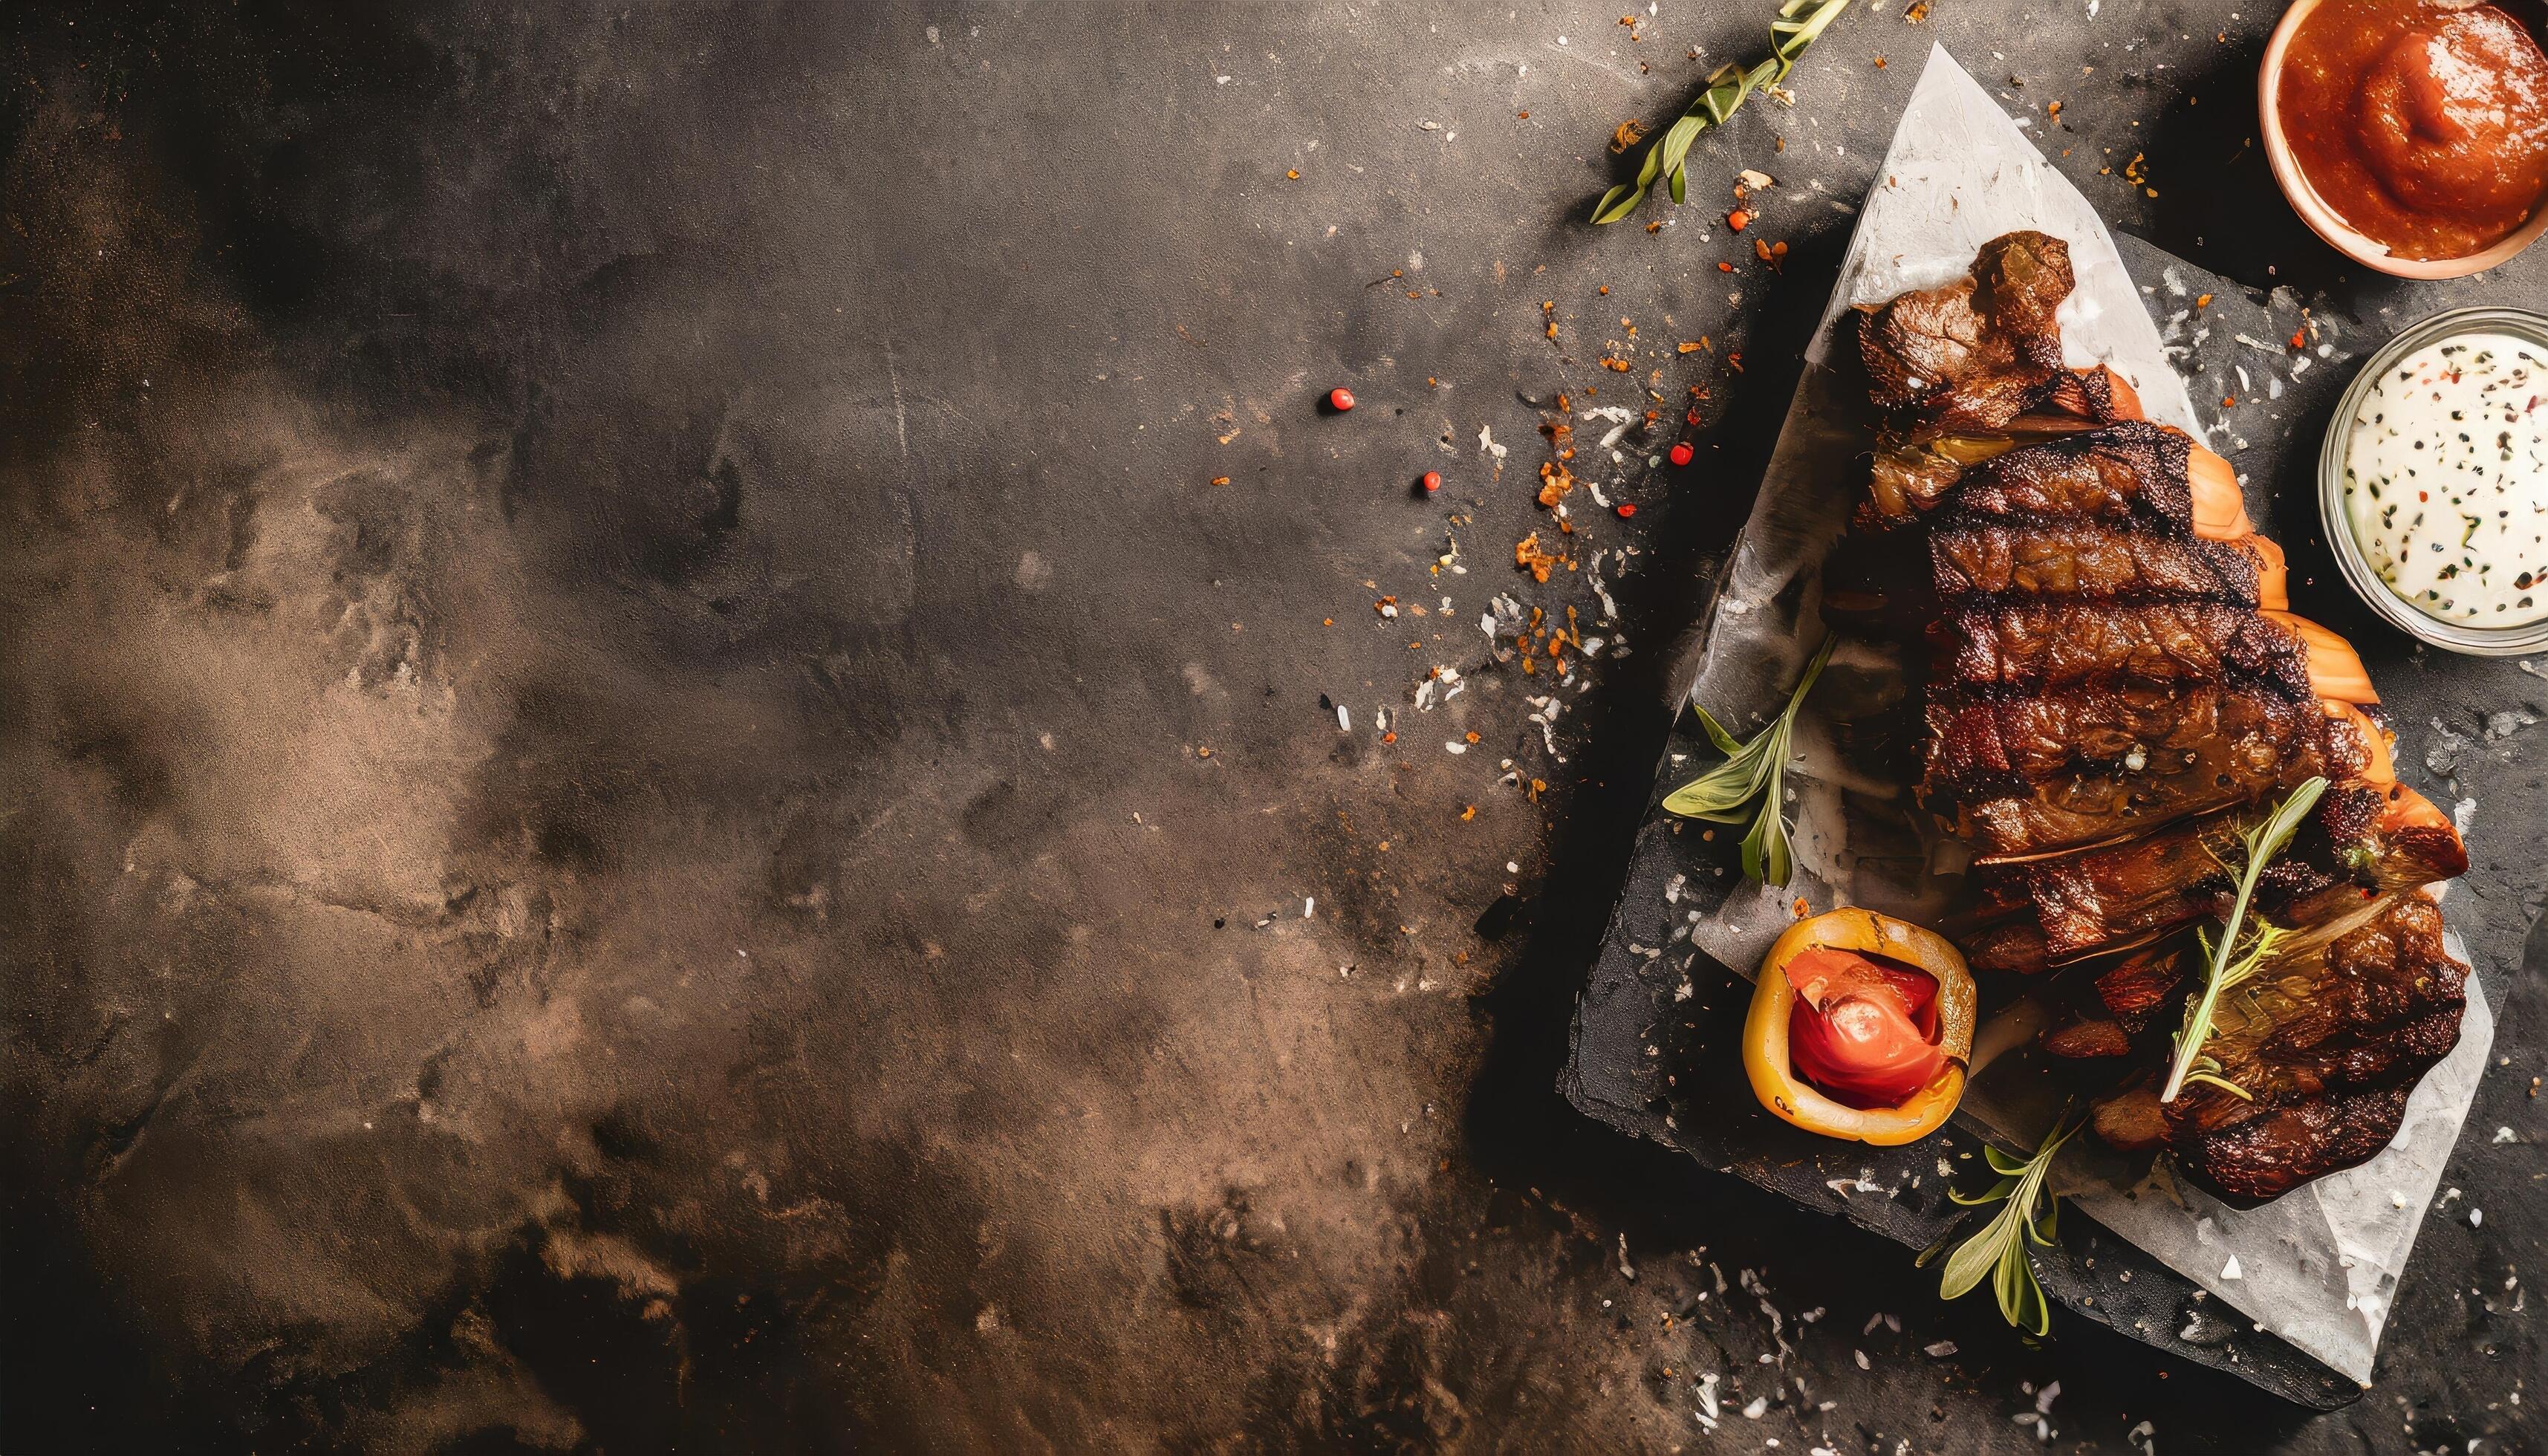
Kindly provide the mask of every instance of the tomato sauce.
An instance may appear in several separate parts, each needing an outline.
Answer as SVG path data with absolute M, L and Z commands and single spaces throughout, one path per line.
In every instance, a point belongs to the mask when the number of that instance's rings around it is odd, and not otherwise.
M 2295 160 L 2322 201 L 2352 227 L 2403 259 L 2447 259 L 2472 254 L 2517 229 L 2548 196 L 2548 59 L 2536 40 L 2501 8 L 2442 0 L 2324 0 L 2300 23 L 2287 50 L 2277 95 L 2282 131 Z

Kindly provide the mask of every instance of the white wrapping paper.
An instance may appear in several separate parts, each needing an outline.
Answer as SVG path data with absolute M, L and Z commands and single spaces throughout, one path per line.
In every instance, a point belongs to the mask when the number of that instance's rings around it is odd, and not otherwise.
M 2205 435 L 2104 224 L 1984 91 L 1941 48 L 1934 48 L 1867 200 L 1761 490 L 1707 621 L 1689 694 L 1728 722 L 1756 722 L 1778 706 L 1820 637 L 1820 571 L 1864 480 L 1867 412 L 1863 397 L 1826 363 L 1849 308 L 1943 282 L 1966 271 L 1981 243 L 2013 228 L 2036 228 L 2067 240 L 2078 286 L 2059 314 L 2071 365 L 2108 364 L 2133 382 L 2149 418 Z M 2391 1297 L 2469 1108 L 2493 1039 L 2493 1017 L 2473 974 L 2459 1046 L 2415 1090 L 2398 1141 L 2363 1167 L 2317 1181 L 2259 1210 L 2236 1212 L 2159 1172 L 2135 1188 L 2118 1182 L 2119 1162 L 2078 1143 L 2059 1169 L 2070 1196 L 2092 1217 L 2211 1292 L 2213 1298 L 2351 1378 L 2367 1384 Z M 1847 643 L 1797 728 L 1800 764 L 1789 773 L 1796 875 L 1786 888 L 1745 887 L 1693 931 L 1691 942 L 1731 967 L 1755 967 L 1803 897 L 1815 912 L 1850 903 L 1917 916 L 1940 906 L 1955 881 L 1932 873 L 1924 848 L 1902 832 L 1904 787 L 1853 767 L 1831 726 L 1905 690 L 1899 667 L 1866 644 Z M 1970 1129 L 2012 1149 L 2032 1149 L 2059 1105 L 2037 1075 L 1979 1076 L 1956 1115 Z

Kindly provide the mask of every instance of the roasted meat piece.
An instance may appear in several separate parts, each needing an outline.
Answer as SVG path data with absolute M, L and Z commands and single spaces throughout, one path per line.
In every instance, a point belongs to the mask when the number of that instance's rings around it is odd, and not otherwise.
M 1968 516 L 2074 517 L 2120 521 L 2139 519 L 2178 533 L 2193 527 L 2192 440 L 2180 431 L 2142 421 L 2133 420 L 2023 443 L 2004 438 L 1943 438 L 1878 451 L 1871 470 L 1869 499 L 1860 512 L 1860 523 L 1875 528 L 1908 522 L 1945 507 Z
M 1952 818 L 1959 806 L 2077 776 L 2171 775 L 2182 767 L 2219 759 L 2251 765 L 2301 756 L 2346 770 L 2326 773 L 2330 778 L 2352 777 L 2385 760 L 2367 718 L 2252 682 L 2215 682 L 2162 686 L 2129 685 L 2005 698 L 1951 691 L 1934 693 L 1926 709 L 1928 734 L 1921 795 L 1943 817 Z
M 1877 405 L 1944 428 L 1996 429 L 2044 399 L 2061 369 L 2061 340 L 2054 315 L 2075 284 L 2065 241 L 2043 233 L 2018 230 L 1993 239 L 1981 248 L 1970 273 L 1941 287 L 1909 293 L 1861 313 L 1860 347 Z
M 2366 1161 L 2395 1138 L 2412 1087 L 2457 1044 L 2468 968 L 2446 954 L 2438 905 L 2419 890 L 2396 896 L 2340 934 L 2320 936 L 2278 956 L 2268 970 L 2221 998 L 2205 1049 L 2246 1098 L 2205 1083 L 2190 1083 L 2173 1103 L 2160 1105 L 2150 1079 L 2101 1102 L 2095 1120 L 2101 1135 L 2125 1148 L 2164 1144 L 2184 1170 L 2238 1207 L 2266 1202 L 2303 1182 Z
M 1992 858 L 2032 857 L 2109 842 L 2296 788 L 2312 775 L 2348 782 L 2386 762 L 2365 718 L 2250 686 L 2208 684 L 2180 691 L 2109 690 L 2001 701 L 1945 696 L 1930 703 L 1929 766 L 1919 791 L 1922 802 L 1963 840 Z
M 2298 699 L 2311 696 L 2308 644 L 2287 626 L 2255 611 L 2216 602 L 2175 602 L 2131 606 L 2055 598 L 2007 601 L 1949 610 L 1933 627 L 1933 683 L 2023 691 L 2054 691 L 2071 688 L 2154 687 L 2234 682 L 2262 682 Z
M 1982 916 L 1998 917 L 1967 937 L 1966 950 L 1976 967 L 2027 972 L 2147 943 L 2224 909 L 2251 814 L 2232 811 L 2109 847 L 2014 864 L 1984 864 L 1978 871 Z M 2328 789 L 2307 823 L 2259 880 L 2256 911 L 2277 923 L 2308 924 L 2326 917 L 2313 897 L 2348 885 L 2359 895 L 2396 891 L 2455 877 L 2467 869 L 2466 852 L 2454 830 L 2426 800 L 2400 785 L 2383 789 L 2354 781 Z
M 2107 601 L 2211 600 L 2253 608 L 2265 558 L 2248 542 L 2222 542 L 2155 532 L 2118 530 L 2097 522 L 2072 520 L 2021 523 L 1981 518 L 1939 525 L 1929 535 L 1933 585 L 1941 603 L 1955 604 L 1979 595 L 2068 596 Z
M 2117 1145 L 2171 1147 L 2189 1174 L 2235 1201 L 2256 1202 L 2367 1157 L 2394 1138 L 2409 1089 L 2457 1037 L 2461 970 L 2439 952 L 2439 919 L 2418 887 L 2465 871 L 2466 849 L 2434 806 L 2397 784 L 2368 673 L 2348 642 L 2292 612 L 2282 550 L 2256 533 L 2235 469 L 2180 431 L 2145 421 L 2131 386 L 2109 370 L 2064 371 L 2054 313 L 2072 286 L 2066 248 L 2036 233 L 2011 233 L 1983 247 L 1970 277 L 1861 311 L 1860 348 L 1890 432 L 1876 450 L 1852 535 L 1825 578 L 1827 618 L 1918 651 L 1909 630 L 1925 622 L 1929 664 L 1920 802 L 1978 857 L 1969 882 L 1975 903 L 1951 928 L 1975 970 L 2022 972 L 2092 962 L 2045 991 L 2060 1015 L 2043 1046 L 2083 1067 L 2137 1068 L 2137 1083 L 2097 1104 L 2097 1130 Z M 2195 926 L 2228 913 L 2249 830 L 2309 779 L 2330 784 L 2298 831 L 2257 873 L 2251 912 L 2278 929 L 2273 962 L 2236 990 L 2206 1046 L 2255 1101 L 2201 1084 L 2160 1107 L 2156 1072 L 2204 960 Z M 1926 528 L 1925 556 L 1901 550 L 1891 530 Z

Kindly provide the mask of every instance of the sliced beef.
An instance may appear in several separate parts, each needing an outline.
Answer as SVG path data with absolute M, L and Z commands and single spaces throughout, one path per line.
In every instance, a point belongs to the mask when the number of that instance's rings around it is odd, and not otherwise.
M 2136 756 L 2148 760 L 2186 754 L 2219 737 L 2274 752 L 2298 751 L 2319 733 L 2325 716 L 2316 703 L 2254 683 L 2201 683 L 2168 687 L 2128 685 L 2009 699 L 1951 692 L 1935 694 L 1927 707 L 1928 742 L 1922 793 L 1938 803 L 1953 804 L 2073 774 L 2128 773 Z M 2347 739 L 2360 742 L 2360 733 L 2347 726 Z
M 1904 294 L 1884 305 L 1861 310 L 1860 344 L 1877 405 L 1927 423 L 1957 429 L 1994 429 L 2006 424 L 2043 399 L 2061 370 L 2061 340 L 2054 313 L 2075 284 L 2065 241 L 2040 232 L 2018 230 L 1984 243 L 1970 273 L 1941 287 Z
M 1933 588 L 1941 603 L 1956 604 L 1977 596 L 2019 595 L 2075 597 L 2103 601 L 2207 600 L 2253 608 L 2264 560 L 2253 546 L 2149 531 L 2118 530 L 2107 524 L 2083 520 L 2025 522 L 1985 518 L 1941 524 L 1929 536 Z
M 2190 477 L 2192 441 L 2183 432 L 2142 421 L 2125 421 L 2098 428 L 2056 434 L 2028 443 L 2005 439 L 1941 438 L 1878 451 L 1870 477 L 1869 497 L 1858 515 L 1863 525 L 1876 528 L 1910 521 L 1944 509 L 1978 517 L 2080 518 L 2138 522 L 2177 534 L 2192 530 L 2193 495 Z
M 2270 971 L 2231 989 L 2219 1000 L 2206 1049 L 2246 1098 L 2207 1083 L 2190 1083 L 2174 1102 L 2156 1107 L 2165 1143 L 2181 1169 L 2237 1206 L 2261 1204 L 2309 1180 L 2367 1161 L 2394 1139 L 2414 1083 L 2457 1045 L 2468 968 L 2446 954 L 2439 909 L 2428 893 L 2399 894 L 2356 928 L 2278 956 Z M 2111 1119 L 2127 1138 L 2146 1136 L 2148 1108 L 2135 1105 Z
M 2213 602 L 2169 602 L 2134 606 L 2063 599 L 2028 599 L 1953 608 L 1933 626 L 1933 682 L 1968 688 L 1988 688 L 2014 694 L 2080 688 L 2159 688 L 2229 682 L 2264 683 L 2298 699 L 2311 696 L 2307 647 L 2296 633 L 2253 610 Z
M 1986 912 L 2026 904 L 2012 918 L 1971 934 L 1967 950 L 1977 967 L 2028 972 L 2148 943 L 2226 909 L 2252 814 L 2236 811 L 2187 823 L 2114 846 L 2023 864 L 1984 865 L 1977 871 Z M 2288 848 L 2260 876 L 2254 911 L 2281 925 L 2307 925 L 2326 918 L 2342 900 L 2314 898 L 2339 891 L 2380 894 L 2431 883 L 2466 872 L 2466 852 L 2454 832 L 2412 791 L 2350 783 L 2330 788 Z
M 2111 842 L 2194 817 L 2287 793 L 2314 775 L 2340 782 L 2358 777 L 2374 761 L 2374 747 L 2355 719 L 2331 717 L 2314 703 L 2294 702 L 2271 691 L 2209 687 L 2192 692 L 2154 695 L 2184 712 L 2177 720 L 2153 724 L 2152 742 L 2133 741 L 2117 758 L 2030 774 L 2003 770 L 1985 776 L 1979 762 L 2049 764 L 2080 750 L 2077 742 L 2037 738 L 2012 755 L 2003 741 L 1988 738 L 2010 718 L 2024 719 L 2048 699 L 1932 704 L 1933 731 L 1932 770 L 1964 772 L 1961 783 L 1937 771 L 1921 786 L 1923 803 L 1951 825 L 1956 835 L 1993 858 L 2037 856 Z M 1984 740 L 1956 748 L 1956 734 Z

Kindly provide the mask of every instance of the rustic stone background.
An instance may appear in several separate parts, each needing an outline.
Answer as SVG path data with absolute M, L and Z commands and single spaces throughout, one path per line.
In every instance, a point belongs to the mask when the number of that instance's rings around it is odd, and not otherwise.
M 1893 1450 L 2122 1448 L 2144 1419 L 2164 1450 L 2516 1450 L 2541 1441 L 2529 1277 L 2541 1254 L 2536 973 L 2498 988 L 2504 1028 L 2458 1208 L 2428 1224 L 2374 1393 L 2315 1420 L 2091 1329 L 2027 1348 L 1978 1301 L 1946 1309 L 1892 1248 L 1601 1132 L 1555 1097 L 1566 1025 L 1663 735 L 1662 667 L 1747 493 L 1859 195 L 1933 38 L 2005 91 L 2117 224 L 2242 281 L 2412 317 L 2452 298 L 2548 301 L 2548 251 L 2455 291 L 2350 277 L 2282 208 L 2251 139 L 2262 7 L 1969 0 L 1853 10 L 1796 74 L 1793 109 L 1759 103 L 1694 155 L 1691 208 L 1586 228 L 1618 121 L 1669 117 L 1711 64 L 1758 50 L 1768 6 L 1665 6 L 1633 27 L 1585 7 L 890 4 L 12 7 L 7 13 L 0 475 L 5 503 L 6 1357 L 6 1449 L 726 1450 L 1417 1446 Z M 1550 735 L 1475 629 L 1491 593 L 1590 607 L 1583 577 L 1516 578 L 1544 399 L 1603 384 L 1610 349 L 1673 400 L 1705 387 L 1697 467 L 1611 476 L 1634 520 L 1579 509 L 1582 551 L 1607 550 L 1627 646 L 1579 672 Z M 1737 168 L 1776 175 L 1752 233 L 1792 245 L 1776 274 L 1720 225 Z M 1471 686 L 1428 715 L 1409 695 L 1437 663 Z M 2528 723 L 2484 751 L 2536 780 Z M 1363 408 L 1329 418 L 1313 402 L 1343 382 Z

